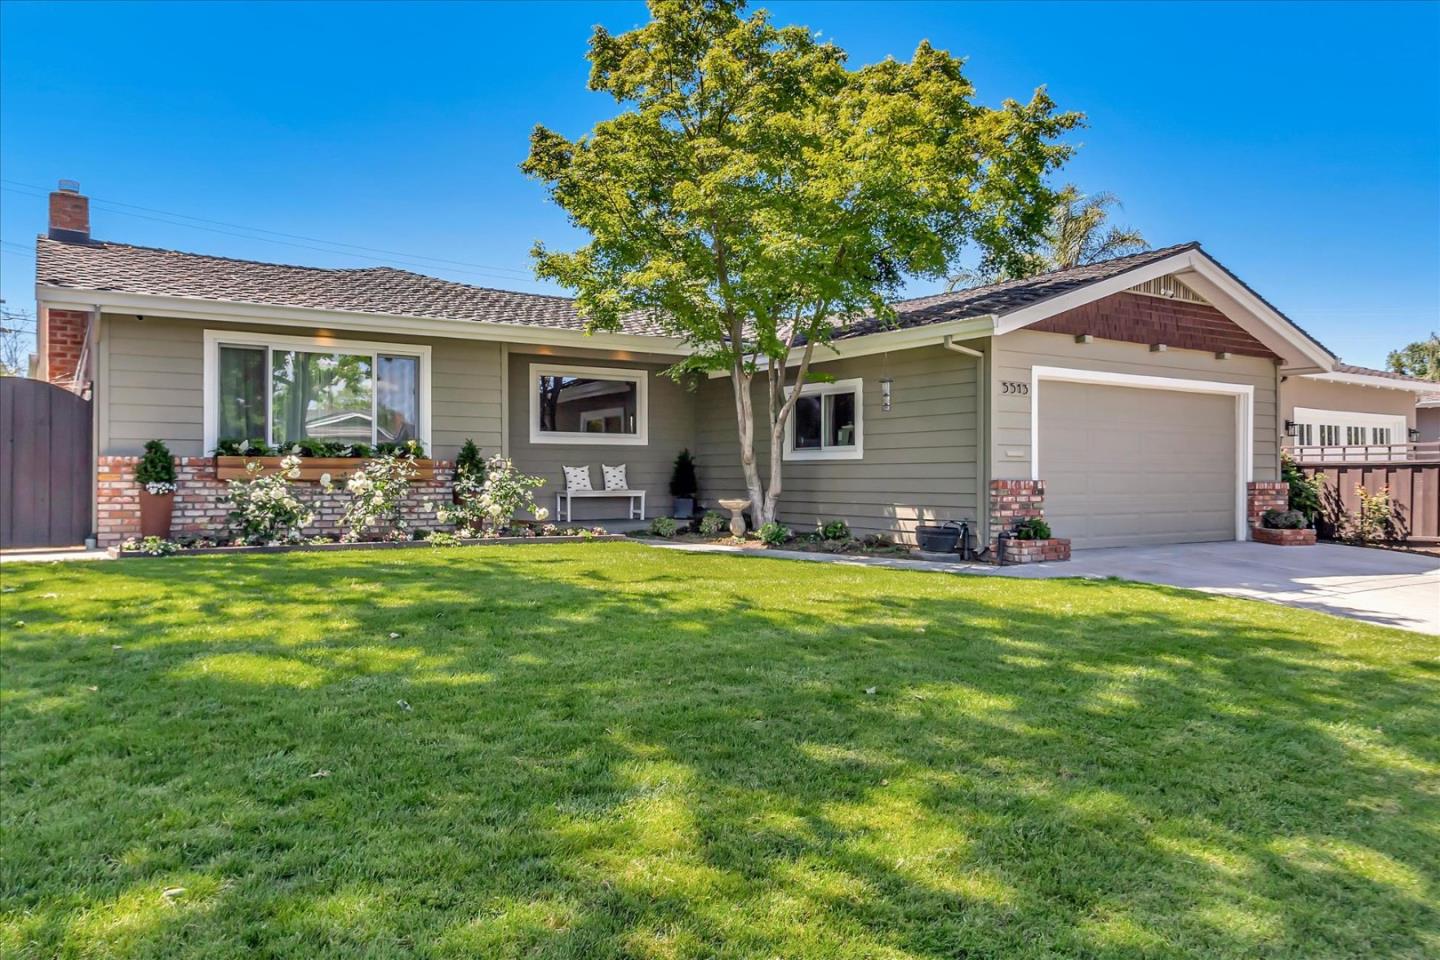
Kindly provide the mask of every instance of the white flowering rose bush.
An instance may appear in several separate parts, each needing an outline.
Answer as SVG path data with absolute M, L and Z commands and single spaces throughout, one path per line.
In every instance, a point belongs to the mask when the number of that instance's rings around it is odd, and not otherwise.
M 269 475 L 262 475 L 262 465 L 253 461 L 246 464 L 246 478 L 228 480 L 228 493 L 225 499 L 232 507 L 229 518 L 239 540 L 252 544 L 297 543 L 301 541 L 301 531 L 314 522 L 313 513 L 290 491 L 289 482 L 300 476 L 300 459 L 295 456 L 287 456 L 281 462 L 281 470 Z
M 364 467 L 351 475 L 345 487 L 351 498 L 339 522 L 347 531 L 341 536 L 344 542 L 358 542 L 370 528 L 380 530 L 386 539 L 399 540 L 409 539 L 409 524 L 402 514 L 402 507 L 408 493 L 410 484 L 419 471 L 413 458 L 407 454 L 392 451 L 367 462 Z
M 497 536 L 509 526 L 515 515 L 523 510 L 542 522 L 549 518 L 549 511 L 535 504 L 534 491 L 545 484 L 545 479 L 520 473 L 509 458 L 497 455 L 486 460 L 482 469 L 458 471 L 455 480 L 455 506 L 438 510 L 439 522 L 454 524 L 460 537 Z

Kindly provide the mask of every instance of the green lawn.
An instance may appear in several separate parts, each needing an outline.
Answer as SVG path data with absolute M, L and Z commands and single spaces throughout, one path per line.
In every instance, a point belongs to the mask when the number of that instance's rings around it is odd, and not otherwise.
M 1432 957 L 1440 955 L 1440 640 L 1283 608 L 1131 583 L 986 579 L 663 551 L 627 543 L 7 566 L 3 570 L 0 952 L 7 957 L 619 957 Z

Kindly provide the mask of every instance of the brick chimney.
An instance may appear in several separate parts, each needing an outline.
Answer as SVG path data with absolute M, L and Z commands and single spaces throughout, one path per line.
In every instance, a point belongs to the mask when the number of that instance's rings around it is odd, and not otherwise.
M 84 390 L 87 369 L 86 344 L 90 320 L 89 311 L 54 309 L 41 303 L 39 313 L 39 376 L 77 392 Z M 48 237 L 54 240 L 77 243 L 88 243 L 90 238 L 88 198 L 80 194 L 78 182 L 71 180 L 60 180 L 57 189 L 49 194 L 49 216 Z
M 88 198 L 80 194 L 78 181 L 61 179 L 58 184 L 58 188 L 49 194 L 49 224 L 48 235 L 51 239 L 72 242 L 87 243 L 90 239 L 90 230 Z

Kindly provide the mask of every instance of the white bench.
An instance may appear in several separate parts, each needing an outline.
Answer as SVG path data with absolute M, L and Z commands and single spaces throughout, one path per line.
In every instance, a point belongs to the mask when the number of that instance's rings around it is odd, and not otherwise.
M 556 492 L 556 512 L 557 520 L 563 515 L 564 522 L 569 523 L 572 519 L 572 498 L 627 498 L 629 502 L 627 512 L 628 519 L 645 520 L 645 491 L 625 489 L 609 490 L 568 490 Z

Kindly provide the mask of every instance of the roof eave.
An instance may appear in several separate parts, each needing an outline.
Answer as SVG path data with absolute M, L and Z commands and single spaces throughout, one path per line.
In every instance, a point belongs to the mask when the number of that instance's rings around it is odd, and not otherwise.
M 1323 373 L 1305 374 L 1308 378 L 1322 381 L 1365 386 L 1374 388 L 1398 390 L 1424 395 L 1434 393 L 1437 387 L 1435 383 L 1413 380 L 1385 377 L 1337 370 Z

